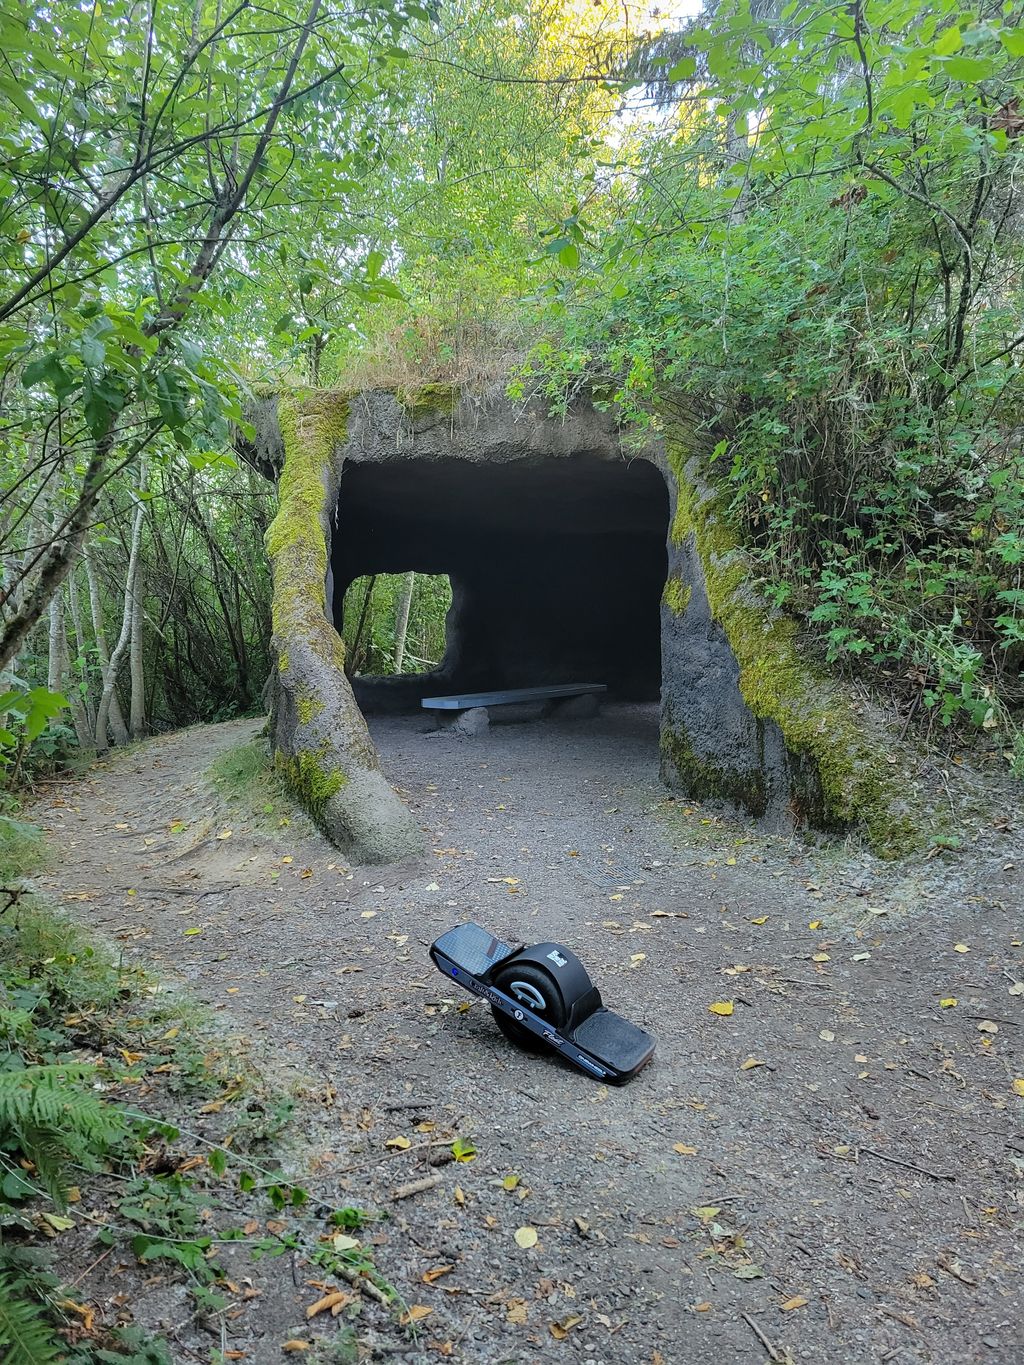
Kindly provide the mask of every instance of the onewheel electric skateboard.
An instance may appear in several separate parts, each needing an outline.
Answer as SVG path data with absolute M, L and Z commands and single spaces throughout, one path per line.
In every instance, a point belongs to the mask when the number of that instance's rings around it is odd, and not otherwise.
M 498 939 L 480 925 L 471 922 L 454 927 L 434 942 L 429 950 L 436 967 L 467 990 L 487 1000 L 501 1031 L 516 1044 L 537 1051 L 549 1046 L 589 1074 L 617 1084 L 632 1078 L 652 1057 L 656 1043 L 650 1034 L 603 1006 L 601 996 L 579 959 L 565 946 L 549 942 L 518 948 Z

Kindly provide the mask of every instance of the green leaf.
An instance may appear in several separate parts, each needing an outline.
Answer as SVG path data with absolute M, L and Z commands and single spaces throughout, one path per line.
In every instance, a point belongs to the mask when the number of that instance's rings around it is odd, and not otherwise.
M 578 246 L 573 242 L 568 242 L 558 251 L 557 258 L 559 263 L 568 269 L 576 270 L 580 263 L 580 254 Z
M 933 46 L 934 54 L 941 56 L 947 56 L 959 51 L 963 45 L 961 30 L 955 25 L 943 31 Z
M 1010 54 L 1015 57 L 1024 57 L 1024 29 L 1012 28 L 1003 28 L 998 35 L 1003 45 Z
M 960 82 L 971 83 L 987 79 L 996 73 L 996 68 L 993 61 L 966 57 L 951 57 L 942 61 L 942 71 L 952 79 Z
M 667 72 L 667 81 L 672 82 L 680 82 L 688 80 L 696 74 L 696 59 L 691 57 L 685 57 L 678 62 Z

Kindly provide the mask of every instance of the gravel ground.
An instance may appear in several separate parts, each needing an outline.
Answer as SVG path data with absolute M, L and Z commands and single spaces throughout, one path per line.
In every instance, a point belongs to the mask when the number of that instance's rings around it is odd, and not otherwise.
M 388 1210 L 374 1237 L 376 1264 L 422 1319 L 414 1336 L 372 1302 L 355 1321 L 355 1358 L 527 1365 L 552 1360 L 594 1365 L 717 1365 L 721 1362 L 1021 1361 L 1024 1156 L 1021 1037 L 1024 968 L 1020 813 L 985 815 L 973 774 L 939 773 L 962 822 L 963 850 L 887 867 L 851 845 L 816 849 L 668 796 L 657 780 L 657 709 L 608 706 L 599 719 L 496 726 L 476 737 L 424 733 L 418 719 L 384 719 L 372 725 L 385 767 L 429 834 L 425 856 L 393 868 L 353 869 L 301 822 L 266 833 L 255 820 L 227 822 L 202 774 L 217 753 L 256 732 L 247 721 L 164 735 L 57 790 L 37 815 L 57 836 L 48 890 L 75 915 L 219 1010 L 226 1033 L 255 1039 L 273 1066 L 300 1081 L 303 1177 L 324 1201 Z M 655 1061 L 624 1088 L 606 1088 L 552 1058 L 523 1055 L 504 1041 L 481 1003 L 453 995 L 426 955 L 432 939 L 469 918 L 512 940 L 560 940 L 586 962 L 609 1005 L 658 1035 Z M 281 1343 L 301 1327 L 322 1351 L 337 1323 L 302 1325 L 313 1290 L 277 1263 L 247 1270 L 261 1290 L 229 1324 L 229 1344 L 249 1362 L 281 1361 Z M 165 1287 L 137 1290 L 134 1316 L 176 1344 L 180 1360 L 210 1359 L 210 1339 L 172 1330 Z M 457 1134 L 477 1147 L 473 1161 L 434 1165 Z M 438 1184 L 397 1202 L 394 1187 L 437 1172 Z M 521 1248 L 514 1233 L 532 1227 L 537 1245 Z M 97 1276 L 87 1285 L 98 1302 L 109 1287 Z

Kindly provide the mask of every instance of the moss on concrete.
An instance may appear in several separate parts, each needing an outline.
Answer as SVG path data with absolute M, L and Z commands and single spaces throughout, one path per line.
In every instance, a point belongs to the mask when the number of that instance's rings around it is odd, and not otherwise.
M 758 720 L 777 723 L 793 762 L 793 814 L 820 827 L 838 829 L 863 823 L 872 848 L 881 856 L 892 857 L 920 846 L 922 836 L 913 817 L 898 811 L 902 800 L 892 776 L 880 769 L 880 755 L 866 742 L 858 719 L 830 685 L 797 651 L 796 622 L 780 613 L 772 613 L 748 590 L 749 569 L 721 496 L 712 488 L 702 488 L 686 470 L 692 452 L 670 434 L 665 446 L 677 488 L 676 510 L 670 534 L 676 547 L 692 537 L 703 569 L 711 614 L 722 628 L 739 666 L 739 689 L 748 708 Z M 671 759 L 691 783 L 703 780 L 693 772 L 707 764 L 690 750 L 677 730 L 662 741 L 672 752 Z M 723 778 L 709 770 L 706 784 L 722 786 Z M 682 601 L 682 593 L 672 589 L 672 599 Z
M 667 579 L 662 596 L 662 602 L 676 615 L 682 615 L 689 604 L 693 590 L 690 585 L 684 584 L 678 576 L 672 576 Z
M 764 769 L 755 768 L 745 771 L 722 768 L 695 753 L 684 731 L 670 722 L 662 727 L 660 745 L 663 777 L 674 779 L 696 800 L 722 800 L 748 811 L 756 817 L 764 815 L 768 806 Z
M 321 759 L 325 756 L 326 748 L 322 748 L 318 754 L 305 751 L 290 756 L 279 750 L 275 753 L 275 767 L 288 788 L 297 798 L 314 819 L 320 820 L 327 802 L 345 785 L 347 779 L 340 769 L 328 770 L 322 766 Z
M 326 708 L 323 701 L 311 695 L 299 696 L 296 700 L 296 710 L 300 723 L 309 724 Z
M 450 415 L 454 413 L 459 398 L 459 387 L 451 383 L 429 383 L 413 388 L 395 388 L 394 393 L 396 401 L 415 419 L 431 414 Z
M 326 579 L 328 552 L 325 531 L 326 473 L 332 466 L 335 449 L 345 441 L 349 403 L 344 396 L 333 392 L 308 390 L 279 398 L 278 417 L 286 455 L 279 481 L 279 509 L 266 534 L 266 546 L 273 572 L 272 620 L 274 634 L 285 639 L 300 633 L 311 639 L 320 636 L 326 609 Z

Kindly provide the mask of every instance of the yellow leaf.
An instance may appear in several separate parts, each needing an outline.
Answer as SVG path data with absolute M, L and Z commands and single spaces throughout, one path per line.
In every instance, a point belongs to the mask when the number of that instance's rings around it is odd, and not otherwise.
M 940 1007 L 944 1009 L 954 1007 L 959 1003 L 956 997 L 948 997 L 946 998 L 940 999 Z
M 820 963 L 830 961 L 830 955 L 823 952 L 812 954 L 812 961 Z
M 690 1156 L 698 1154 L 696 1148 L 683 1143 L 675 1143 L 673 1149 L 677 1153 L 684 1156 Z
M 763 1060 L 751 1056 L 742 1063 L 740 1069 L 746 1071 L 763 1066 L 766 1064 Z
M 622 893 L 612 894 L 609 898 L 610 900 L 616 902 L 621 901 L 625 898 Z
M 225 840 L 231 838 L 234 831 L 227 829 L 222 831 L 216 836 L 218 840 Z
M 708 1006 L 709 1012 L 721 1016 L 731 1016 L 734 1011 L 734 1005 L 732 1001 L 717 1001 Z
M 420 1305 L 412 1305 L 406 1312 L 402 1313 L 399 1319 L 400 1325 L 407 1326 L 420 1321 L 432 1314 L 433 1310 L 431 1307 Z
M 522 1226 L 516 1230 L 514 1237 L 517 1244 L 521 1249 L 529 1249 L 535 1246 L 538 1241 L 538 1234 L 536 1229 L 530 1226 Z
M 1012 1083 L 1012 1089 L 1015 1094 L 1024 1098 L 1024 1078 L 1017 1078 Z
M 291 1339 L 281 1344 L 281 1349 L 283 1352 L 292 1353 L 304 1352 L 312 1348 L 313 1342 L 299 1339 Z
M 961 954 L 971 951 L 968 945 L 961 943 L 954 944 L 954 951 Z
M 455 1267 L 449 1264 L 437 1266 L 427 1270 L 421 1277 L 424 1283 L 431 1284 L 446 1274 L 450 1273 Z
M 517 1174 L 513 1174 L 505 1177 L 502 1181 L 502 1188 L 510 1192 L 516 1189 L 520 1181 L 521 1177 Z
M 792 1311 L 806 1306 L 809 1302 L 808 1298 L 798 1295 L 790 1298 L 783 1302 L 781 1306 L 782 1311 Z
M 762 925 L 766 923 L 768 919 L 768 916 L 761 916 L 752 918 L 748 921 L 755 925 Z
M 702 1301 L 693 1305 L 693 1311 L 701 1313 L 711 1311 L 713 1305 L 708 1301 Z
M 461 1187 L 456 1186 L 453 1193 L 454 1201 L 458 1206 L 464 1206 L 466 1202 L 465 1194 Z
M 816 930 L 820 928 L 823 922 L 819 920 L 814 920 L 809 923 L 809 929 Z
M 385 1147 L 403 1150 L 410 1148 L 411 1142 L 409 1138 L 400 1135 L 396 1135 L 385 1141 Z
M 721 1208 L 716 1206 L 698 1206 L 690 1209 L 690 1213 L 696 1217 L 703 1223 L 708 1223 L 717 1217 L 721 1212 Z
M 734 866 L 738 863 L 735 857 L 730 857 L 725 860 L 727 865 Z
M 583 1319 L 578 1315 L 574 1315 L 564 1319 L 562 1322 L 554 1322 L 549 1325 L 549 1330 L 552 1336 L 557 1340 L 563 1340 L 571 1329 L 580 1323 Z
M 646 960 L 646 954 L 642 953 L 638 953 L 631 955 L 630 960 L 631 966 L 635 968 L 640 965 L 640 963 Z
M 835 1041 L 835 1034 L 830 1030 L 824 1029 L 819 1032 L 819 1038 L 829 1043 Z
M 506 1321 L 518 1325 L 525 1325 L 528 1320 L 528 1308 L 525 1300 L 519 1299 L 508 1300 L 507 1308 Z

